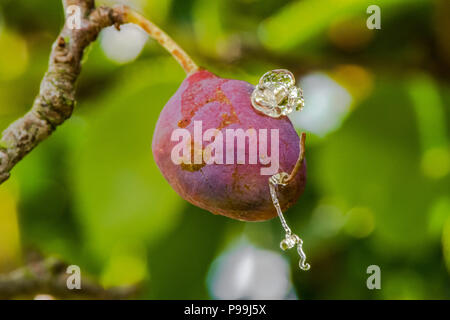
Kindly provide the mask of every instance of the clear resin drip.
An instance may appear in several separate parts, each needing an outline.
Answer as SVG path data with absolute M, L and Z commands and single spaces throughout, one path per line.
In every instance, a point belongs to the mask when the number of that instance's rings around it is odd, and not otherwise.
M 301 238 L 295 234 L 293 234 L 285 219 L 278 200 L 277 191 L 279 185 L 284 186 L 289 178 L 288 174 L 284 172 L 273 175 L 269 180 L 269 185 L 271 198 L 285 232 L 285 239 L 282 240 L 280 244 L 280 249 L 285 250 L 290 249 L 297 245 L 297 250 L 300 257 L 299 265 L 300 269 L 306 271 L 310 269 L 310 264 L 306 262 L 306 256 L 302 248 L 303 242 Z
M 301 89 L 295 86 L 295 80 L 294 76 L 289 70 L 281 69 L 277 69 L 265 73 L 261 78 L 251 95 L 251 101 L 254 108 L 268 116 L 276 118 L 289 115 L 292 111 L 301 111 L 304 106 L 304 102 L 303 93 Z M 297 246 L 297 251 L 300 257 L 299 265 L 300 269 L 306 271 L 310 269 L 310 264 L 306 263 L 306 256 L 302 248 L 303 242 L 301 238 L 292 232 L 285 219 L 277 196 L 278 186 L 286 186 L 296 175 L 303 164 L 305 148 L 305 140 L 306 134 L 302 133 L 300 137 L 300 153 L 296 164 L 290 175 L 285 172 L 278 173 L 270 177 L 269 182 L 269 186 L 271 198 L 285 232 L 285 239 L 281 240 L 280 247 L 283 251 Z
M 290 71 L 283 69 L 278 69 L 267 72 L 263 75 L 252 94 L 251 99 L 252 104 L 255 109 L 271 117 L 276 118 L 287 115 L 294 111 L 300 111 L 304 105 L 303 93 L 301 89 L 295 86 L 295 80 L 294 76 Z

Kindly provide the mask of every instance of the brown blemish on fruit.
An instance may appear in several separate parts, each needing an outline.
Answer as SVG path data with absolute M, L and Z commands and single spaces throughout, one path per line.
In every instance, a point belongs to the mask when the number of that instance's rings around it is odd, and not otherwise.
M 239 182 L 240 176 L 239 178 L 238 169 L 236 165 L 232 174 L 232 189 L 239 192 L 241 191 L 240 188 Z
M 239 123 L 239 120 L 236 113 L 235 112 L 233 107 L 231 107 L 231 115 L 228 113 L 224 113 L 220 116 L 222 116 L 222 120 L 220 124 L 217 128 L 217 130 L 220 130 L 234 123 Z
M 182 108 L 182 114 L 185 116 L 178 122 L 178 126 L 183 128 L 187 126 L 191 123 L 191 119 L 195 116 L 196 112 L 202 108 L 206 105 L 212 102 L 217 102 L 223 105 L 229 106 L 229 112 L 222 115 L 223 120 L 219 126 L 219 130 L 233 123 L 239 123 L 239 119 L 231 102 L 225 94 L 221 89 L 221 85 L 227 80 L 223 79 L 223 81 L 218 82 L 218 83 L 213 96 L 208 98 L 204 100 L 199 103 L 195 103 L 195 98 L 201 89 L 202 89 L 200 85 L 197 86 L 193 85 L 188 92 L 183 93 L 183 105 L 187 105 L 192 107 L 186 109 Z
M 216 101 L 221 102 L 228 105 L 231 105 L 231 102 L 228 98 L 220 88 L 219 87 L 216 91 L 216 93 L 214 99 Z
M 183 164 L 185 163 L 180 164 L 181 169 L 187 171 L 194 172 L 199 170 L 203 168 L 206 164 L 206 163 L 202 162 L 204 163 L 198 164 Z
M 197 171 L 204 167 L 206 164 L 202 156 L 202 163 L 192 163 L 193 162 L 195 158 L 194 154 L 196 150 L 195 145 L 193 140 L 191 140 L 190 145 L 191 156 L 190 161 L 191 163 L 181 163 L 180 166 L 182 170 L 193 172 Z M 199 150 L 203 156 L 203 146 L 198 145 Z
M 184 128 L 189 124 L 189 120 L 185 119 L 181 119 L 183 120 L 178 121 L 178 127 L 183 128 Z
M 240 122 L 239 119 L 231 102 L 221 89 L 216 90 L 216 101 L 218 101 L 230 106 L 230 112 L 228 113 L 224 113 L 221 115 L 222 119 L 221 123 L 217 129 L 220 130 L 229 125 Z

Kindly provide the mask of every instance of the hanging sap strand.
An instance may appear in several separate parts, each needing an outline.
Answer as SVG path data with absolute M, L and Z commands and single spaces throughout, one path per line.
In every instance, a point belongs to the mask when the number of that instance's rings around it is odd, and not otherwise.
M 271 117 L 276 118 L 287 115 L 295 110 L 301 110 L 304 106 L 303 91 L 295 86 L 295 79 L 293 75 L 290 71 L 282 69 L 278 69 L 267 72 L 263 75 L 252 94 L 252 104 L 255 109 Z M 310 264 L 306 263 L 306 256 L 302 248 L 303 242 L 301 238 L 292 232 L 285 219 L 278 200 L 277 192 L 279 186 L 286 186 L 296 175 L 304 161 L 305 141 L 306 133 L 302 133 L 300 139 L 300 153 L 296 164 L 290 175 L 285 172 L 278 173 L 270 177 L 269 182 L 270 195 L 274 206 L 276 210 L 286 234 L 284 239 L 280 242 L 280 249 L 285 250 L 290 249 L 297 245 L 297 250 L 300 257 L 299 265 L 300 269 L 306 271 L 310 269 Z
M 288 174 L 284 172 L 273 175 L 269 180 L 269 185 L 271 198 L 286 234 L 285 235 L 285 239 L 282 240 L 280 244 L 280 249 L 285 250 L 290 249 L 297 245 L 297 250 L 300 257 L 299 265 L 300 269 L 306 271 L 310 269 L 310 264 L 306 262 L 306 256 L 302 248 L 303 242 L 301 238 L 295 234 L 293 234 L 285 219 L 280 206 L 277 195 L 277 190 L 279 185 L 284 186 L 286 185 L 289 178 Z

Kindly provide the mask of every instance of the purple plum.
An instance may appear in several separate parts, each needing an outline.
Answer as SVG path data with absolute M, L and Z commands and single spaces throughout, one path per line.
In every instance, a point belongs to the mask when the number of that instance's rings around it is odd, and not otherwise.
M 242 221 L 261 221 L 273 218 L 277 215 L 270 196 L 268 180 L 273 173 L 292 171 L 298 159 L 300 150 L 298 134 L 287 117 L 272 118 L 254 109 L 251 102 L 251 96 L 254 86 L 244 81 L 221 78 L 205 70 L 200 70 L 188 76 L 162 110 L 155 129 L 152 145 L 153 154 L 156 162 L 163 175 L 176 192 L 187 201 L 214 214 L 218 214 Z M 282 209 L 286 210 L 296 202 L 303 192 L 306 180 L 306 165 L 304 160 L 299 170 L 289 185 L 278 187 L 278 198 Z M 241 143 L 230 134 L 240 131 L 250 134 Z M 217 142 L 215 152 L 204 153 L 211 142 Z M 267 143 L 263 145 L 267 152 L 266 157 L 261 144 L 266 131 Z M 250 133 L 255 133 L 258 143 L 255 148 Z M 227 133 L 234 139 L 227 139 Z M 181 157 L 174 160 L 174 155 Z

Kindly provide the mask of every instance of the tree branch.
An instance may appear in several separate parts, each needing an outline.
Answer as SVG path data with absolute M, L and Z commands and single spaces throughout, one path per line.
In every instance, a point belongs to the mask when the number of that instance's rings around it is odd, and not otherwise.
M 75 84 L 81 70 L 81 63 L 84 50 L 91 42 L 95 41 L 98 35 L 103 28 L 114 25 L 119 29 L 120 25 L 126 23 L 135 23 L 145 30 L 148 34 L 162 45 L 181 65 L 188 75 L 200 69 L 195 63 L 175 41 L 157 26 L 126 6 L 118 6 L 113 8 L 101 7 L 95 9 L 95 0 L 63 0 L 63 6 L 66 12 L 69 6 L 76 5 L 81 9 L 81 28 L 71 30 L 66 24 L 52 47 L 48 69 L 41 83 L 39 95 L 35 99 L 31 110 L 24 116 L 13 123 L 3 132 L 0 142 L 0 184 L 9 178 L 11 169 L 28 153 L 51 134 L 55 129 L 71 116 L 75 103 Z
M 66 273 L 67 265 L 57 259 L 51 258 L 46 258 L 48 259 L 35 261 L 22 268 L 16 270 L 6 275 L 0 275 L 0 300 L 10 299 L 25 296 L 34 296 L 38 294 L 49 294 L 55 298 L 92 299 L 108 299 L 113 300 L 130 298 L 136 295 L 138 291 L 138 286 L 120 287 L 105 289 L 101 286 L 95 283 L 90 281 L 83 276 L 81 282 L 81 289 L 77 289 L 69 290 L 67 286 L 67 279 L 70 275 Z
M 71 5 L 80 6 L 82 19 L 80 29 L 69 29 L 66 23 L 52 47 L 48 69 L 40 85 L 40 91 L 34 102 L 30 111 L 21 118 L 12 123 L 3 133 L 0 142 L 0 184 L 9 178 L 11 169 L 28 153 L 51 134 L 55 129 L 71 116 L 75 103 L 75 84 L 81 70 L 81 62 L 85 48 L 96 39 L 99 33 L 103 28 L 113 25 L 118 26 L 124 22 L 124 7 L 117 7 L 113 8 L 103 7 L 95 8 L 94 0 L 63 0 L 64 9 Z

